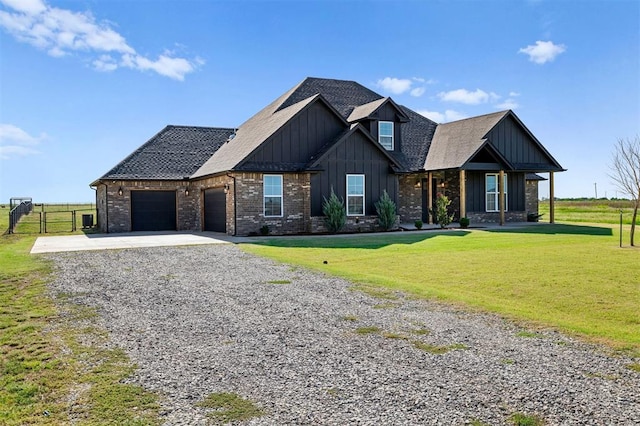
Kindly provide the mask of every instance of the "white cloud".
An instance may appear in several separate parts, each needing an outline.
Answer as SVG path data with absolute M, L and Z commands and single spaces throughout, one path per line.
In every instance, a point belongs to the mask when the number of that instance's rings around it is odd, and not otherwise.
M 122 66 L 143 71 L 151 70 L 161 75 L 178 80 L 184 80 L 185 75 L 194 71 L 205 62 L 200 57 L 192 60 L 175 56 L 173 53 L 165 52 L 154 61 L 138 53 L 128 44 L 123 36 L 111 28 L 108 22 L 97 22 L 91 13 L 74 11 L 52 7 L 39 0 L 0 0 L 6 6 L 13 11 L 0 10 L 0 26 L 18 40 L 44 50 L 52 57 L 60 57 L 72 54 L 90 55 L 93 68 L 100 71 L 112 71 Z M 113 59 L 112 54 L 120 55 L 120 60 Z
M 475 105 L 488 102 L 490 99 L 494 100 L 500 97 L 492 92 L 488 93 L 480 89 L 478 89 L 472 92 L 465 89 L 458 89 L 452 91 L 439 93 L 438 96 L 442 101 L 457 102 L 471 105 Z
M 412 81 L 408 79 L 400 79 L 393 77 L 386 77 L 377 81 L 376 85 L 386 91 L 390 92 L 394 94 L 401 94 L 411 89 Z
M 538 64 L 543 64 L 554 60 L 557 56 L 566 51 L 566 46 L 561 44 L 557 45 L 550 41 L 536 41 L 536 45 L 530 45 L 524 48 L 519 49 L 518 53 L 524 53 L 529 55 L 529 60 Z
M 503 102 L 494 106 L 499 109 L 504 110 L 510 109 L 513 110 L 518 108 L 519 104 L 513 99 L 512 98 L 508 98 Z
M 509 97 L 516 97 L 520 96 L 520 93 L 519 92 L 515 92 L 513 91 L 509 93 Z
M 41 141 L 47 138 L 47 134 L 43 133 L 39 136 L 32 136 L 22 129 L 12 124 L 8 124 L 0 123 L 0 159 L 9 159 L 15 156 L 24 156 L 40 153 L 34 147 L 38 145 Z
M 467 115 L 453 110 L 447 110 L 443 113 L 435 111 L 423 110 L 417 110 L 418 113 L 428 118 L 437 123 L 443 123 L 462 119 L 467 118 Z
M 35 14 L 40 13 L 46 9 L 45 4 L 40 0 L 0 0 L 0 2 L 10 7 L 15 10 L 29 14 Z
M 411 96 L 418 97 L 422 96 L 425 92 L 425 88 L 423 87 L 416 87 L 410 91 Z

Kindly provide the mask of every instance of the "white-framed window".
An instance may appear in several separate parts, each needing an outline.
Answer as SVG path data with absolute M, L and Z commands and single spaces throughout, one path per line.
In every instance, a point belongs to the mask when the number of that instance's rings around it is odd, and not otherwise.
M 347 194 L 347 216 L 361 216 L 365 214 L 365 175 L 359 174 L 348 174 L 346 178 Z
M 486 212 L 497 212 L 500 210 L 499 201 L 499 189 L 498 185 L 499 179 L 499 173 L 487 173 L 485 178 L 486 184 Z M 507 211 L 508 201 L 508 196 L 507 175 L 505 172 L 504 176 L 504 180 L 503 184 L 504 188 L 504 201 L 505 211 Z
M 378 124 L 378 140 L 381 145 L 387 150 L 394 150 L 394 123 L 386 121 L 380 121 Z
M 283 217 L 283 175 L 263 175 L 263 193 L 264 217 Z

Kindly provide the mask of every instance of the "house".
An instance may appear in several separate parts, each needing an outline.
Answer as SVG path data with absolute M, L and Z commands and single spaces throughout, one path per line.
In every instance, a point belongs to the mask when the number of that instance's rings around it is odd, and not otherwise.
M 443 124 L 439 124 L 353 81 L 306 78 L 237 128 L 168 126 L 90 185 L 95 188 L 99 230 L 106 232 L 119 232 L 153 230 L 201 230 L 223 232 L 233 235 L 249 235 L 267 228 L 271 234 L 315 233 L 325 231 L 322 203 L 333 191 L 346 202 L 347 231 L 368 231 L 377 229 L 375 203 L 384 191 L 396 202 L 400 223 L 420 220 L 433 224 L 431 212 L 437 193 L 445 194 L 452 200 L 451 211 L 455 218 L 468 217 L 472 223 L 526 221 L 527 213 L 537 210 L 537 173 L 549 173 L 551 200 L 554 173 L 564 170 L 512 111 L 503 111 Z

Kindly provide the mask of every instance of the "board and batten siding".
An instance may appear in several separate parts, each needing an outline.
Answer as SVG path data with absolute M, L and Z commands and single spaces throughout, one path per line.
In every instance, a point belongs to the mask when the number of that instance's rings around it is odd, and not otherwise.
M 486 173 L 498 173 L 494 171 L 480 172 L 470 171 L 466 173 L 466 187 L 467 191 L 466 198 L 466 207 L 468 212 L 486 212 L 486 196 L 485 179 Z M 525 211 L 525 174 L 516 172 L 507 173 L 508 196 L 507 211 Z
M 379 151 L 366 136 L 359 132 L 355 132 L 330 151 L 320 164 L 322 171 L 311 176 L 311 216 L 322 216 L 323 197 L 329 198 L 332 187 L 337 197 L 346 201 L 346 174 L 365 174 L 365 215 L 376 215 L 374 203 L 378 201 L 385 189 L 391 198 L 398 205 L 398 179 L 391 169 L 388 158 Z
M 247 162 L 258 163 L 295 163 L 306 164 L 311 160 L 311 156 L 315 154 L 326 144 L 337 138 L 347 127 L 328 107 L 321 102 L 316 102 L 303 110 L 263 143 L 255 152 L 248 157 Z
M 536 165 L 541 171 L 546 170 L 550 167 L 554 167 L 547 156 L 521 126 L 511 117 L 507 117 L 488 133 L 487 137 L 491 144 L 504 156 L 506 160 L 515 165 L 521 164 Z
M 397 122 L 397 116 L 398 112 L 396 108 L 388 102 L 379 108 L 375 113 L 376 119 L 374 120 L 370 120 L 366 126 L 372 136 L 376 140 L 378 140 L 379 127 L 378 126 L 379 121 L 385 121 L 394 122 L 394 152 L 401 152 L 401 123 Z

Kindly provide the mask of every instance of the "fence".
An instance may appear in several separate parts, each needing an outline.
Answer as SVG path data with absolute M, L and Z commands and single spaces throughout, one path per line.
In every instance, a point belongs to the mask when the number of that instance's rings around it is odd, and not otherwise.
M 33 209 L 32 198 L 11 198 L 10 201 L 9 224 L 8 232 L 13 233 L 17 224 L 24 215 L 28 215 Z M 19 202 L 18 204 L 14 206 L 15 202 Z
M 32 209 L 29 213 L 22 216 L 18 224 L 17 220 L 9 232 L 23 234 L 46 233 L 62 233 L 75 232 L 79 227 L 90 228 L 94 227 L 95 209 L 95 204 L 73 204 L 69 203 L 61 204 L 46 204 L 32 204 Z

